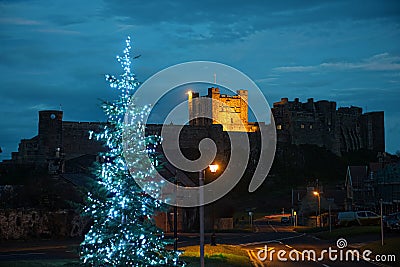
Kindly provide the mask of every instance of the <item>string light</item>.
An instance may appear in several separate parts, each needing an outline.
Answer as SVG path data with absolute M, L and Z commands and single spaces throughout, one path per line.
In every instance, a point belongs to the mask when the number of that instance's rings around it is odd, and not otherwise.
M 149 106 L 137 107 L 132 111 L 128 125 L 123 123 L 133 95 L 140 84 L 132 70 L 130 51 L 132 46 L 129 36 L 126 41 L 126 47 L 123 52 L 123 56 L 117 56 L 117 60 L 124 71 L 121 76 L 105 75 L 105 79 L 109 82 L 111 88 L 119 91 L 119 98 L 115 101 L 102 103 L 102 108 L 107 117 L 107 123 L 101 133 L 90 133 L 89 137 L 103 142 L 108 150 L 99 154 L 103 161 L 98 163 L 94 173 L 98 182 L 88 194 L 84 214 L 90 216 L 93 220 L 93 224 L 81 245 L 81 256 L 82 262 L 91 266 L 184 266 L 178 260 L 179 252 L 167 250 L 165 246 L 172 244 L 173 240 L 166 240 L 162 231 L 155 226 L 152 216 L 163 207 L 159 201 L 144 193 L 136 183 L 132 176 L 136 176 L 150 181 L 155 175 L 155 167 L 147 168 L 145 162 L 151 159 L 156 166 L 156 146 L 161 143 L 161 138 L 157 136 L 150 136 L 144 137 L 145 124 L 143 120 L 151 110 Z M 124 131 L 131 137 L 128 149 L 124 151 L 122 138 Z M 124 156 L 134 158 L 134 171 L 129 172 Z M 153 183 L 154 187 L 163 185 Z M 144 143 L 146 150 L 142 149 Z

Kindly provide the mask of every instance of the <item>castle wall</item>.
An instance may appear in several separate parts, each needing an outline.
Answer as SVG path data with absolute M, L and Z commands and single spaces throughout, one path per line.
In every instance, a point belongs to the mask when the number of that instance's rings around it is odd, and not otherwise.
M 85 154 L 96 154 L 100 151 L 103 151 L 104 149 L 101 143 L 94 138 L 94 134 L 99 133 L 102 129 L 105 123 L 87 122 L 63 122 L 62 130 L 63 134 L 63 151 L 66 155 L 66 159 L 76 157 Z M 93 138 L 90 138 L 91 131 Z
M 105 123 L 89 122 L 67 122 L 62 120 L 64 112 L 55 110 L 46 110 L 44 111 L 39 111 L 38 135 L 30 139 L 22 139 L 19 145 L 18 152 L 14 153 L 12 160 L 17 163 L 26 163 L 47 164 L 49 159 L 63 157 L 69 159 L 87 154 L 96 154 L 100 151 L 104 150 L 101 143 L 93 139 L 89 139 L 89 132 L 98 133 L 102 128 Z

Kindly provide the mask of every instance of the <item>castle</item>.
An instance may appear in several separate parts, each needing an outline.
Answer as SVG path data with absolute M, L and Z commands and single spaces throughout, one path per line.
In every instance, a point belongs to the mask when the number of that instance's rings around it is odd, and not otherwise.
M 287 98 L 282 98 L 280 101 L 273 104 L 272 112 L 275 120 L 278 144 L 292 144 L 296 145 L 305 144 L 313 144 L 327 149 L 338 155 L 346 152 L 364 149 L 376 152 L 385 152 L 384 111 L 362 113 L 362 108 L 353 106 L 336 108 L 336 102 L 323 100 L 314 102 L 313 98 L 308 99 L 304 104 L 297 98 L 290 102 Z
M 314 102 L 313 98 L 308 99 L 304 104 L 297 98 L 293 101 L 289 101 L 287 97 L 273 104 L 272 112 L 277 132 L 278 148 L 282 145 L 292 144 L 293 145 L 310 144 L 323 147 L 338 155 L 346 152 L 364 149 L 376 152 L 385 152 L 384 111 L 363 113 L 362 108 L 353 106 L 349 107 L 341 107 L 337 109 L 336 102 L 323 100 Z M 235 131 L 258 132 L 258 122 L 248 122 L 248 90 L 237 90 L 237 94 L 232 96 L 220 93 L 219 88 L 210 87 L 206 96 L 200 97 L 198 92 L 188 92 L 189 125 L 194 126 L 207 126 L 213 124 L 223 124 L 223 131 Z
M 336 108 L 336 102 L 323 100 L 314 102 L 312 98 L 303 103 L 297 98 L 290 102 L 287 97 L 273 104 L 272 113 L 274 117 L 277 134 L 278 148 L 288 145 L 312 144 L 322 147 L 338 155 L 346 152 L 364 149 L 379 152 L 385 152 L 384 111 L 362 113 L 362 108 L 353 106 Z M 104 150 L 102 144 L 90 138 L 91 134 L 100 132 L 105 123 L 95 122 L 77 122 L 63 121 L 63 112 L 55 110 L 39 111 L 38 135 L 30 139 L 22 139 L 19 145 L 18 152 L 13 152 L 11 160 L 3 161 L 3 164 L 12 163 L 28 163 L 42 165 L 58 159 L 68 160 L 87 155 L 95 155 Z M 234 131 L 245 131 L 251 135 L 258 132 L 258 122 L 248 122 L 248 90 L 238 90 L 236 95 L 231 96 L 220 93 L 218 88 L 213 87 L 208 89 L 208 95 L 201 97 L 195 92 L 189 92 L 189 124 L 185 128 L 185 134 L 181 137 L 182 146 L 188 148 L 194 147 L 198 139 L 209 137 L 222 147 L 229 147 L 225 132 Z M 148 125 L 146 134 L 160 134 L 162 125 Z

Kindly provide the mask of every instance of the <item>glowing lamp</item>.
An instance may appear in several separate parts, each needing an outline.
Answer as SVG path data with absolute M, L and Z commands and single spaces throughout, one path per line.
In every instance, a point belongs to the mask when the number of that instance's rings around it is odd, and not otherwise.
M 212 173 L 214 173 L 218 170 L 219 166 L 216 164 L 212 165 L 209 165 L 209 168 Z

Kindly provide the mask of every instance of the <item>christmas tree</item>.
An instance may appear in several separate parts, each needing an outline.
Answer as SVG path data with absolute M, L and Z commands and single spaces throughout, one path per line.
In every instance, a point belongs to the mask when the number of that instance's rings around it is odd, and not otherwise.
M 156 136 L 144 136 L 145 123 L 143 119 L 150 112 L 150 108 L 146 106 L 142 107 L 133 106 L 132 96 L 140 84 L 131 69 L 130 40 L 128 36 L 123 56 L 116 56 L 124 71 L 119 77 L 106 74 L 106 79 L 110 84 L 111 88 L 119 90 L 119 99 L 113 102 L 104 102 L 102 106 L 108 120 L 102 132 L 93 136 L 99 140 L 104 142 L 107 148 L 106 152 L 100 153 L 101 161 L 96 163 L 95 172 L 98 182 L 95 190 L 89 191 L 84 214 L 91 216 L 93 220 L 93 224 L 81 245 L 81 259 L 85 264 L 93 266 L 176 266 L 181 265 L 178 261 L 178 252 L 170 251 L 165 248 L 172 241 L 165 239 L 162 231 L 155 226 L 153 218 L 156 212 L 162 209 L 161 203 L 144 192 L 136 183 L 135 179 L 151 180 L 156 171 L 152 164 L 147 164 L 150 159 L 151 163 L 156 161 L 155 149 L 160 139 Z M 129 170 L 125 158 L 126 154 L 135 159 Z M 129 149 L 124 149 L 123 137 L 129 134 Z M 124 122 L 124 117 L 129 112 L 130 123 Z

